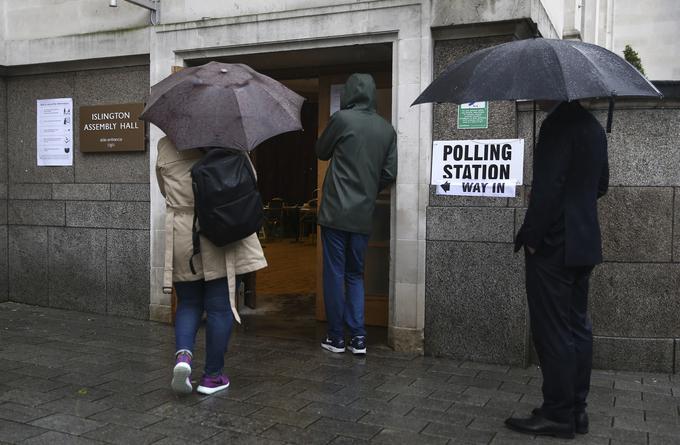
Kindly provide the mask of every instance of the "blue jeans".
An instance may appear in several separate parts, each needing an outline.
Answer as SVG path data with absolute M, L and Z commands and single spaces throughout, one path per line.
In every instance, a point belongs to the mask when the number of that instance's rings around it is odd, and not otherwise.
M 178 303 L 177 305 L 175 325 L 176 350 L 190 350 L 193 354 L 196 335 L 200 325 L 203 312 L 207 312 L 206 331 L 206 355 L 204 372 L 208 375 L 215 375 L 221 373 L 224 366 L 224 356 L 232 330 L 233 316 L 229 301 L 228 282 L 226 278 L 207 281 L 202 280 L 187 282 L 175 282 Z
M 364 317 L 364 262 L 369 236 L 364 234 L 349 232 L 322 226 L 321 231 L 323 250 L 323 287 L 325 308 L 328 325 L 328 336 L 333 340 L 344 338 L 344 322 L 348 326 L 351 336 L 365 336 Z

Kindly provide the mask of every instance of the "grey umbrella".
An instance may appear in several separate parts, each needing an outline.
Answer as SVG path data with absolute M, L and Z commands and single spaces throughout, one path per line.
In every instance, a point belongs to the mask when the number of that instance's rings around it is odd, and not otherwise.
M 607 128 L 611 129 L 611 116 L 614 97 L 662 97 L 661 93 L 631 65 L 613 52 L 599 46 L 578 41 L 536 38 L 505 43 L 471 53 L 449 65 L 422 93 L 413 103 L 442 102 L 462 103 L 491 100 L 549 100 L 568 101 L 585 98 L 610 98 L 610 109 Z
M 304 99 L 277 81 L 260 73 L 243 64 L 230 64 L 211 62 L 204 65 L 184 69 L 166 78 L 152 87 L 149 101 L 140 118 L 153 123 L 166 133 L 180 150 L 203 147 L 221 147 L 250 151 L 265 140 L 279 134 L 302 129 L 300 111 Z

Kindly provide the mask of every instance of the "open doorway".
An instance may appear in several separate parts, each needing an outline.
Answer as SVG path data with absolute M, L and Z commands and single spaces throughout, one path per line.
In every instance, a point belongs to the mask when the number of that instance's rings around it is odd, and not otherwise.
M 326 332 L 323 298 L 321 244 L 316 223 L 316 210 L 319 202 L 327 163 L 317 161 L 314 149 L 316 141 L 332 115 L 339 107 L 339 95 L 346 79 L 354 72 L 371 73 L 375 79 L 378 90 L 378 111 L 386 120 L 391 121 L 392 47 L 389 43 L 252 54 L 210 59 L 228 63 L 244 63 L 283 83 L 306 99 L 302 109 L 303 132 L 284 134 L 268 140 L 253 151 L 252 158 L 257 170 L 259 187 L 265 206 L 266 222 L 259 236 L 270 267 L 245 277 L 245 298 L 239 308 L 245 332 L 257 335 L 312 340 L 319 340 Z M 388 191 L 378 197 L 371 236 L 365 262 L 365 314 L 369 344 L 386 344 L 389 292 L 390 197 Z M 199 65 L 209 60 L 188 60 L 189 65 Z

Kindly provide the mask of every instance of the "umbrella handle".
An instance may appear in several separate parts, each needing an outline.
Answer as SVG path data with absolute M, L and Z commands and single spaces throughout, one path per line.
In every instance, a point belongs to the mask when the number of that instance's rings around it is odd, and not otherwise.
M 613 92 L 612 96 L 610 96 L 609 100 L 608 117 L 607 115 L 606 131 L 607 133 L 611 133 L 612 124 L 615 101 L 616 94 Z

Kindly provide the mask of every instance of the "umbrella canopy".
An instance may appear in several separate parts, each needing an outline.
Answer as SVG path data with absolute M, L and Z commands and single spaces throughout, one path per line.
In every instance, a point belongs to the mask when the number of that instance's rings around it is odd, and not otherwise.
M 439 77 L 432 82 L 413 103 L 441 102 L 464 103 L 491 100 L 546 100 L 567 101 L 586 98 L 663 96 L 654 86 L 631 65 L 622 58 L 608 50 L 599 46 L 572 40 L 533 38 L 501 44 L 474 52 L 450 64 Z
M 230 64 L 211 62 L 201 66 L 187 68 L 166 78 L 152 87 L 149 101 L 140 118 L 153 123 L 166 133 L 180 150 L 203 147 L 222 147 L 250 151 L 265 140 L 282 133 L 302 129 L 300 111 L 304 99 L 277 81 L 256 71 L 244 64 Z

